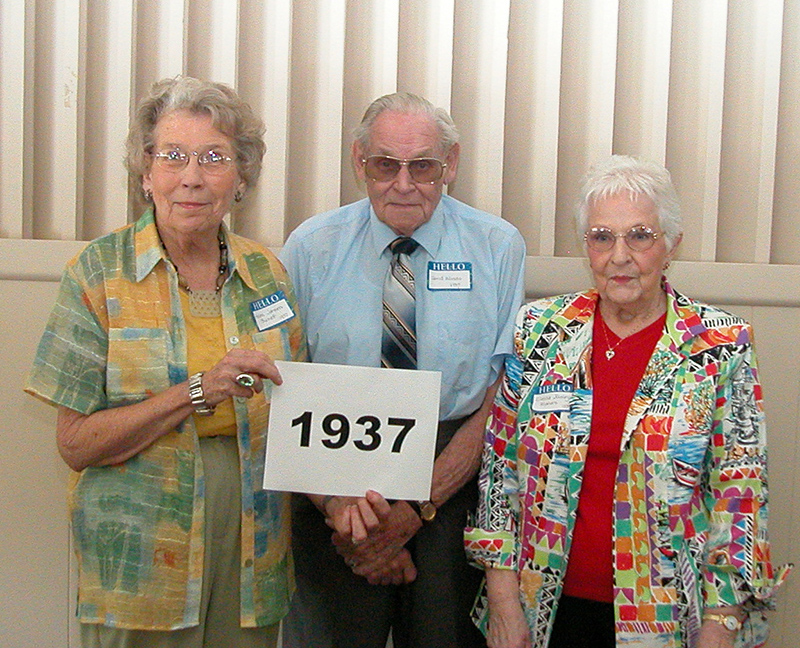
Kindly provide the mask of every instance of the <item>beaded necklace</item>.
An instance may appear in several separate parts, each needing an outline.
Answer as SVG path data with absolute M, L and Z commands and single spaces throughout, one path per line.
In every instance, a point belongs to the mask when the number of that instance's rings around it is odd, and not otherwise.
M 220 301 L 220 290 L 228 274 L 229 266 L 227 245 L 221 231 L 217 234 L 220 254 L 217 277 L 214 290 L 192 290 L 176 265 L 170 257 L 165 245 L 161 242 L 163 248 L 174 268 L 178 277 L 178 286 L 188 295 L 191 314 L 197 317 L 216 317 L 221 314 Z

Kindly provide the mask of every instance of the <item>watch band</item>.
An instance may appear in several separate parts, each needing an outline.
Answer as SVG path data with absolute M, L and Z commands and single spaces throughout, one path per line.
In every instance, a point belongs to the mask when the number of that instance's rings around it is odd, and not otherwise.
M 430 500 L 423 500 L 419 501 L 409 500 L 408 503 L 425 524 L 431 522 L 435 518 L 437 511 L 436 507 Z
M 209 416 L 215 414 L 215 407 L 208 404 L 205 398 L 202 385 L 202 378 L 205 372 L 198 372 L 189 377 L 188 383 L 190 400 L 195 409 L 195 413 L 201 416 Z

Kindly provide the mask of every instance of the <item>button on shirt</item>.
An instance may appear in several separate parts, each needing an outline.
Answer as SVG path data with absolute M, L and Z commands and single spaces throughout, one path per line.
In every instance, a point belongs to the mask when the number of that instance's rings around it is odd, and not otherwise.
M 515 227 L 499 218 L 473 208 L 449 196 L 443 196 L 430 220 L 412 234 L 420 246 L 409 258 L 416 280 L 417 356 L 419 369 L 442 371 L 440 421 L 469 415 L 480 406 L 486 390 L 499 374 L 505 354 L 513 353 L 513 319 L 523 297 L 525 244 Z M 312 362 L 380 367 L 382 290 L 391 255 L 387 246 L 398 235 L 378 219 L 368 199 L 310 218 L 293 232 L 280 255 L 293 282 L 308 340 Z M 428 263 L 432 261 L 472 263 L 471 290 L 430 290 L 428 286 Z

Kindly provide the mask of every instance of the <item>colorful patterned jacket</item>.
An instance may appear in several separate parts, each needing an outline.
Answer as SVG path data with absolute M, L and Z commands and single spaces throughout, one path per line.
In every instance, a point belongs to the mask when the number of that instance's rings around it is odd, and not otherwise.
M 70 514 L 79 570 L 78 617 L 82 622 L 101 623 L 122 628 L 170 630 L 198 624 L 203 570 L 204 474 L 193 417 L 187 418 L 182 425 L 124 463 L 70 474 Z M 135 403 L 187 379 L 186 328 L 181 308 L 177 275 L 161 246 L 151 210 L 135 223 L 92 242 L 66 266 L 57 300 L 42 338 L 26 391 L 52 404 L 67 407 L 87 415 L 98 410 Z M 294 585 L 290 552 L 290 511 L 288 494 L 262 490 L 269 392 L 266 385 L 266 398 L 234 399 L 241 471 L 242 515 L 241 623 L 245 627 L 275 624 L 286 613 Z M 264 331 L 258 331 L 249 304 L 281 290 L 297 314 L 297 307 L 289 280 L 280 262 L 263 246 L 225 231 L 231 260 L 230 276 L 221 289 L 221 308 L 226 347 L 262 350 L 275 359 L 305 361 L 306 347 L 299 316 Z
M 765 423 L 750 326 L 740 318 L 682 296 L 665 283 L 668 300 L 666 324 L 629 409 L 622 440 L 613 515 L 614 603 L 618 646 L 644 648 L 694 646 L 704 607 L 743 604 L 752 611 L 736 645 L 757 646 L 765 642 L 767 629 L 761 610 L 772 605 L 771 596 L 786 573 L 773 574 L 766 531 L 767 503 Z M 592 398 L 591 345 L 596 291 L 539 300 L 522 308 L 517 317 L 515 355 L 507 360 L 506 375 L 488 422 L 480 480 L 481 496 L 475 519 L 465 533 L 466 549 L 473 562 L 482 567 L 516 570 L 519 578 L 521 599 L 532 633 L 534 647 L 546 648 L 565 574 L 591 428 Z M 475 606 L 479 624 L 486 622 L 485 598 Z

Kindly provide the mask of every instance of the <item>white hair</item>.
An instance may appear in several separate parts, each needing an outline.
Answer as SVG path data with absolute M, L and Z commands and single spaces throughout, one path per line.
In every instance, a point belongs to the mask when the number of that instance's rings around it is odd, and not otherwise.
M 608 159 L 593 167 L 585 177 L 576 214 L 576 223 L 578 235 L 582 238 L 588 227 L 589 212 L 593 204 L 599 200 L 625 193 L 633 199 L 640 196 L 646 196 L 653 201 L 658 218 L 660 228 L 664 233 L 668 249 L 672 250 L 679 240 L 682 230 L 682 224 L 679 200 L 673 185 L 669 171 L 661 165 L 650 161 L 623 155 L 612 155 Z
M 390 111 L 402 113 L 421 114 L 428 116 L 436 126 L 440 137 L 440 145 L 445 153 L 458 142 L 459 135 L 455 125 L 449 113 L 443 109 L 436 107 L 426 99 L 418 95 L 406 92 L 397 92 L 382 96 L 371 103 L 358 126 L 353 131 L 354 139 L 359 142 L 362 150 L 366 151 L 369 147 L 372 128 L 379 115 L 386 111 Z

